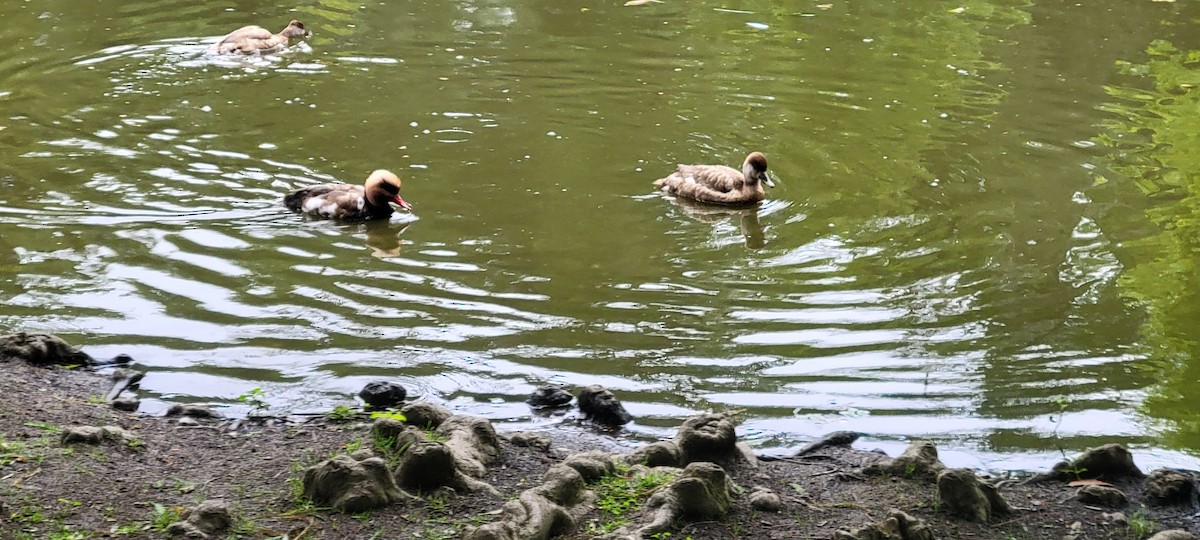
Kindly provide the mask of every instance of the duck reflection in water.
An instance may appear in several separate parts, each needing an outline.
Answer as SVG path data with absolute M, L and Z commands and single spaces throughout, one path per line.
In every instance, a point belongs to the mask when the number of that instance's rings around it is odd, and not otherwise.
M 402 222 L 394 222 L 387 220 L 375 220 L 360 223 L 353 226 L 365 232 L 365 245 L 371 249 L 372 256 L 380 258 L 387 258 L 399 256 L 402 250 L 402 241 L 400 236 L 414 222 L 410 221 Z
M 715 224 L 729 218 L 736 219 L 745 242 L 745 246 L 750 249 L 759 249 L 765 247 L 765 237 L 763 227 L 759 220 L 758 212 L 760 205 L 756 203 L 742 206 L 720 206 L 702 203 L 687 199 L 675 197 L 670 200 L 687 216 L 703 223 Z

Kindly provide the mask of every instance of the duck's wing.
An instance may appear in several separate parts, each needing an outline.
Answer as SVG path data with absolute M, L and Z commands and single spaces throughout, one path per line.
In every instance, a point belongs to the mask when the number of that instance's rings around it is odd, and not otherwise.
M 678 174 L 683 177 L 685 182 L 694 182 L 709 189 L 722 193 L 738 191 L 742 189 L 745 183 L 745 178 L 742 173 L 730 167 L 718 165 L 678 165 Z
M 345 184 L 326 184 L 300 189 L 286 196 L 284 200 L 286 206 L 291 210 L 329 218 L 348 219 L 364 219 L 368 214 L 366 206 L 363 187 Z
M 676 196 L 703 202 L 722 204 L 745 204 L 761 200 L 761 195 L 746 189 L 744 175 L 730 167 L 705 165 L 679 165 L 676 173 L 654 182 L 665 191 Z

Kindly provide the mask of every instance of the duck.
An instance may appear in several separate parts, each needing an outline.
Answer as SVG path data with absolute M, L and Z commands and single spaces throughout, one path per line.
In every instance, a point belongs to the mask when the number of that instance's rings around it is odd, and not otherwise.
M 292 20 L 285 28 L 278 33 L 274 34 L 259 26 L 252 25 L 243 27 L 228 34 L 208 49 L 209 54 L 267 54 L 277 52 L 286 47 L 292 38 L 302 38 L 308 35 L 303 23 L 297 20 Z
M 296 190 L 284 196 L 284 205 L 292 211 L 315 217 L 357 221 L 389 218 L 395 212 L 389 203 L 394 203 L 407 211 L 412 212 L 412 206 L 399 195 L 401 184 L 400 178 L 392 172 L 381 169 L 371 173 L 362 185 L 339 183 L 315 185 Z
M 654 181 L 654 185 L 661 188 L 663 192 L 678 197 L 706 203 L 730 205 L 741 205 L 757 203 L 766 197 L 762 186 L 775 187 L 774 183 L 767 174 L 767 161 L 765 155 L 756 151 L 747 156 L 740 171 L 724 165 L 678 165 L 677 171 L 666 177 Z

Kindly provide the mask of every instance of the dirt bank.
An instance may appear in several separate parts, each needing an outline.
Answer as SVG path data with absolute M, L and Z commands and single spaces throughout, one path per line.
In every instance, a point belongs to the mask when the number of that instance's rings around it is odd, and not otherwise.
M 549 450 L 515 445 L 502 433 L 499 457 L 480 479 L 494 487 L 496 492 L 451 493 L 441 490 L 366 512 L 345 514 L 319 508 L 302 497 L 304 470 L 332 456 L 370 449 L 375 445 L 368 417 L 322 418 L 302 425 L 284 422 L 262 425 L 216 420 L 186 421 L 117 411 L 103 399 L 111 384 L 106 377 L 88 372 L 30 366 L 21 361 L 0 361 L 0 494 L 0 539 L 164 538 L 166 527 L 186 510 L 206 501 L 222 501 L 232 517 L 232 527 L 217 538 L 349 538 L 463 538 L 475 527 L 506 517 L 501 508 L 541 482 L 546 472 L 573 451 L 560 439 Z M 999 491 L 1012 510 L 979 524 L 951 515 L 939 497 L 936 483 L 912 465 L 896 474 L 867 474 L 862 466 L 879 461 L 879 454 L 843 446 L 832 446 L 795 459 L 729 466 L 732 505 L 725 516 L 682 521 L 651 538 L 694 539 L 831 538 L 836 530 L 852 530 L 884 519 L 893 508 L 925 522 L 935 538 L 1144 538 L 1163 528 L 1200 532 L 1192 500 L 1182 505 L 1151 506 L 1140 479 L 1113 483 L 1130 497 L 1129 505 L 1111 509 L 1077 500 L 1078 488 L 1059 482 L 1031 484 L 1005 483 Z M 632 468 L 619 467 L 587 485 L 588 495 L 573 511 L 576 526 L 565 538 L 596 538 L 613 531 L 636 530 L 645 518 L 644 502 L 671 481 L 670 475 L 639 474 Z M 63 444 L 62 431 L 77 426 L 118 426 L 130 434 L 95 444 Z M 774 492 L 781 506 L 779 512 L 751 508 L 752 492 Z

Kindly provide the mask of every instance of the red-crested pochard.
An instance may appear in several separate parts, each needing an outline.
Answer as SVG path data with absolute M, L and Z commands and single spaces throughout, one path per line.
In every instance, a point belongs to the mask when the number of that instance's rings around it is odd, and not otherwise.
M 669 194 L 706 203 L 725 204 L 731 205 L 755 203 L 763 200 L 765 196 L 762 185 L 774 188 L 774 184 L 767 174 L 767 160 L 761 152 L 752 152 L 745 160 L 741 171 L 722 165 L 679 165 L 677 171 L 666 177 L 657 180 L 653 183 Z
M 401 180 L 391 172 L 383 169 L 372 172 L 363 185 L 340 184 L 326 184 L 311 186 L 299 189 L 285 196 L 284 203 L 290 210 L 318 217 L 348 220 L 360 220 L 383 219 L 390 217 L 394 210 L 389 203 L 394 203 L 411 212 L 412 206 L 400 196 Z
M 261 27 L 252 25 L 243 27 L 228 34 L 208 49 L 209 54 L 228 54 L 232 53 L 249 54 L 267 54 L 277 52 L 286 47 L 293 38 L 302 38 L 308 35 L 303 23 L 297 20 L 293 20 L 282 30 L 276 35 Z

